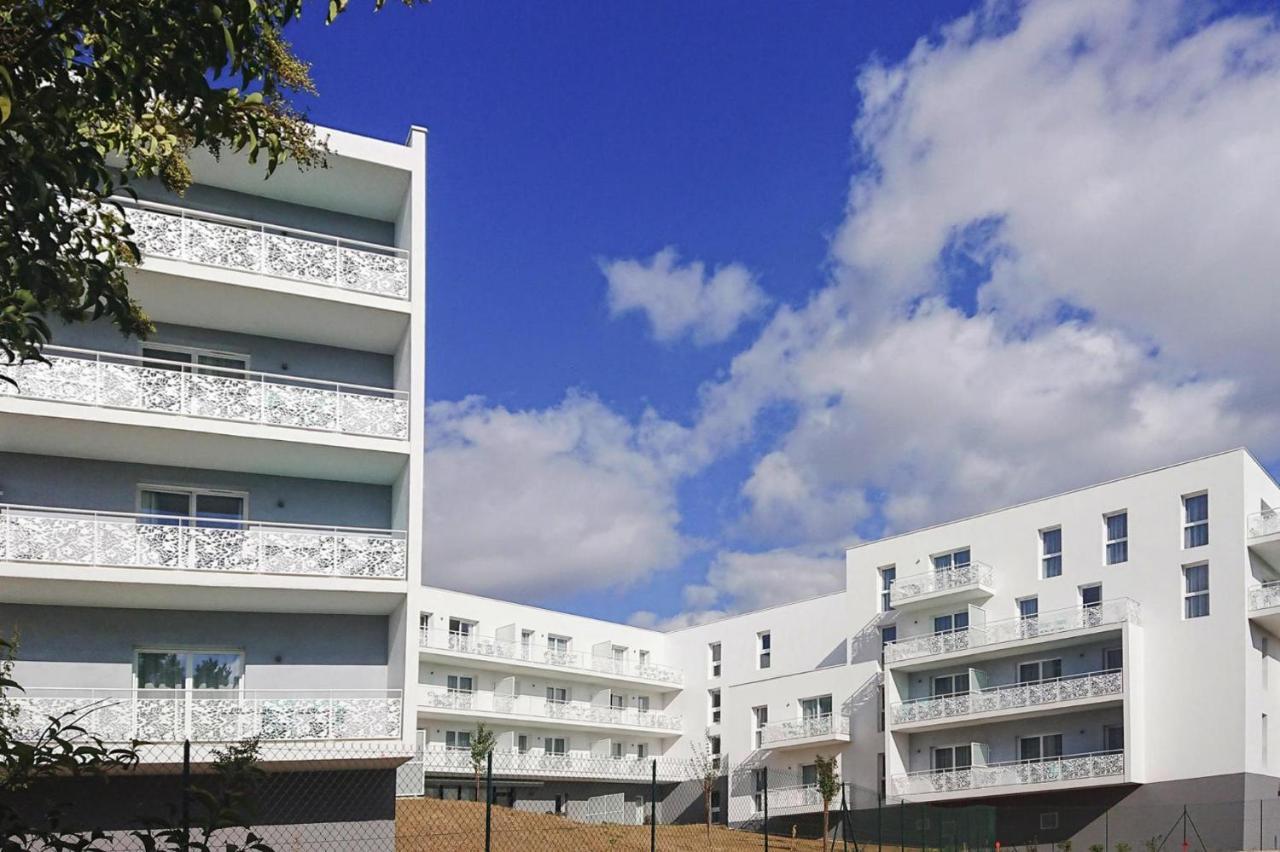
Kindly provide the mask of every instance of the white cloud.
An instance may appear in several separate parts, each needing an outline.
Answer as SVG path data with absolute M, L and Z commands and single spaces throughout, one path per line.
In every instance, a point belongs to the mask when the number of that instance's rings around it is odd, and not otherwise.
M 634 259 L 603 260 L 600 265 L 608 283 L 608 299 L 611 316 L 616 317 L 634 310 L 646 314 L 654 338 L 662 342 L 670 342 L 686 336 L 699 345 L 723 342 L 746 320 L 759 313 L 769 301 L 745 266 L 735 263 L 720 267 L 708 275 L 701 260 L 681 264 L 674 248 L 666 247 L 647 262 Z
M 428 412 L 430 440 L 426 497 L 426 578 L 429 584 L 507 598 L 545 600 L 566 592 L 624 586 L 677 563 L 684 553 L 671 476 L 645 447 L 645 429 L 631 424 L 593 398 L 572 393 L 556 407 L 533 411 L 510 411 L 475 398 L 453 403 L 433 403 Z

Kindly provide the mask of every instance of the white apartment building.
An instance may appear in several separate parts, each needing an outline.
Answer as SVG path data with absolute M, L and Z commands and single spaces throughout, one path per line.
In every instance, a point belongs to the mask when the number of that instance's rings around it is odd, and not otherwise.
M 773 812 L 815 810 L 814 755 L 837 755 L 843 779 L 890 802 L 1011 805 L 996 827 L 1005 842 L 1089 836 L 1107 805 L 1253 800 L 1274 797 L 1280 777 L 1271 740 L 1280 615 L 1280 489 L 1246 450 L 1235 450 L 849 548 L 845 591 L 665 634 L 433 589 L 423 593 L 417 720 L 427 750 L 458 749 L 478 718 L 498 729 L 504 775 L 537 780 L 540 766 L 580 767 L 588 795 L 602 778 L 645 778 L 634 758 L 653 756 L 678 779 L 691 750 L 710 742 L 732 771 L 715 804 L 720 819 L 745 823 L 755 811 L 767 767 Z M 558 771 L 555 798 L 573 796 Z M 1244 829 L 1241 822 L 1210 829 L 1226 835 Z M 599 768 L 601 756 L 616 764 L 612 775 Z
M 179 199 L 148 183 L 136 186 L 141 199 L 123 201 L 144 259 L 129 275 L 131 292 L 158 324 L 150 340 L 126 339 L 104 322 L 57 327 L 49 361 L 6 370 L 20 386 L 0 385 L 0 631 L 20 631 L 16 676 L 27 692 L 12 697 L 22 725 L 41 726 L 45 717 L 101 701 L 89 724 L 108 741 L 147 740 L 142 758 L 172 761 L 172 745 L 188 738 L 199 761 L 218 743 L 259 736 L 266 762 L 310 756 L 339 761 L 357 745 L 366 761 L 381 753 L 390 792 L 396 766 L 412 753 L 417 650 L 415 635 L 420 590 L 425 346 L 425 130 L 413 129 L 403 146 L 321 128 L 332 151 L 325 169 L 302 172 L 286 165 L 264 182 L 261 165 L 197 152 L 191 161 L 194 185 Z

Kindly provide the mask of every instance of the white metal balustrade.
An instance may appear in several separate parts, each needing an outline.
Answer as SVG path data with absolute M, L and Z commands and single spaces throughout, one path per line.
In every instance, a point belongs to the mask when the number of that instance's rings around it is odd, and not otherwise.
M 207 518 L 105 512 L 0 504 L 0 560 L 110 567 L 128 567 L 363 578 L 404 579 L 407 575 L 406 535 L 401 531 L 280 524 Z
M 848 740 L 850 731 L 848 715 L 842 714 L 824 714 L 813 716 L 768 723 L 760 729 L 762 746 L 773 746 L 814 739 L 825 739 Z
M 154 256 L 407 300 L 410 296 L 409 253 L 403 249 L 163 204 L 119 198 L 113 199 L 125 208 L 125 215 L 134 232 L 132 238 L 145 259 Z
M 28 362 L 24 365 L 0 368 L 0 372 L 17 383 L 0 382 L 0 394 L 136 411 L 407 440 L 409 429 L 407 392 L 228 368 L 197 366 L 166 360 L 49 345 L 43 352 L 49 363 Z
M 1071 631 L 1138 622 L 1139 604 L 1129 598 L 1116 598 L 1096 605 L 1049 611 L 1030 617 L 1020 617 L 977 624 L 972 623 L 966 628 L 903 638 L 885 644 L 885 661 L 891 663 L 1012 642 L 1028 641 Z
M 683 682 L 682 670 L 651 663 L 642 663 L 597 654 L 553 649 L 547 646 L 472 634 L 434 630 L 420 630 L 419 641 L 422 648 L 445 650 L 487 658 L 543 664 L 590 673 L 598 673 L 678 685 Z
M 255 738 L 265 741 L 300 741 L 398 739 L 401 731 L 402 699 L 401 690 L 200 690 L 41 688 L 26 688 L 23 692 L 10 691 L 4 700 L 14 714 L 8 723 L 18 739 L 35 740 L 49 727 L 51 718 L 61 718 L 64 725 L 72 722 L 106 742 L 120 743 L 138 740 L 150 743 L 174 743 L 189 739 L 195 742 L 229 742 Z
M 1116 751 L 1068 755 L 1031 761 L 1014 761 L 943 770 L 928 770 L 897 775 L 892 779 L 895 795 L 904 796 L 943 793 L 1009 786 L 1029 786 L 1058 782 L 1069 782 L 1112 777 L 1123 778 L 1125 771 L 1124 752 Z
M 896 579 L 890 589 L 891 604 L 896 606 L 930 594 L 947 591 L 956 591 L 993 585 L 993 569 L 988 565 L 978 562 L 972 562 L 967 564 L 907 576 Z
M 520 695 L 480 690 L 472 691 L 453 689 L 437 685 L 419 685 L 420 708 L 425 710 L 434 709 L 472 711 L 488 714 L 533 717 L 594 724 L 637 727 L 676 732 L 681 730 L 682 718 L 678 715 L 628 708 L 620 708 L 577 701 L 555 701 L 532 695 Z
M 571 753 L 560 754 L 537 752 L 495 751 L 493 753 L 493 770 L 495 777 L 529 776 L 649 781 L 656 761 L 658 779 L 665 781 L 688 781 L 691 770 L 689 762 L 635 757 L 616 757 Z M 458 774 L 473 775 L 475 768 L 469 750 L 463 749 L 427 750 L 423 761 L 426 772 L 434 774 Z
M 1107 670 L 1026 683 L 1003 685 L 975 691 L 942 696 L 930 696 L 894 703 L 891 708 L 891 720 L 894 725 L 916 722 L 968 716 L 1014 709 L 1043 706 L 1095 697 L 1118 695 L 1124 692 L 1124 678 L 1122 670 Z

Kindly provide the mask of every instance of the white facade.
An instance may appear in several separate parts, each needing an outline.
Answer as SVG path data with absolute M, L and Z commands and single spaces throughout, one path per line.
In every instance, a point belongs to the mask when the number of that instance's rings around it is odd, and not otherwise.
M 816 754 L 839 755 L 843 780 L 894 801 L 932 802 L 1235 776 L 1276 777 L 1274 748 L 1267 745 L 1274 706 L 1280 599 L 1280 559 L 1280 489 L 1246 451 L 1236 450 L 850 548 L 845 591 L 665 634 L 433 589 L 423 595 L 431 620 L 419 666 L 419 721 L 430 749 L 447 750 L 446 734 L 482 719 L 500 731 L 500 750 L 515 752 L 522 732 L 531 751 L 562 730 L 570 754 L 634 757 L 636 745 L 675 766 L 711 736 L 732 772 L 729 814 L 751 814 L 758 769 L 768 767 L 771 798 L 789 787 L 804 802 Z M 615 695 L 623 707 L 615 718 L 578 714 L 546 721 L 544 689 L 560 684 L 573 704 L 604 709 Z M 636 672 L 635 655 L 643 648 L 650 662 L 679 670 L 659 683 Z M 548 635 L 570 637 L 572 655 L 544 663 Z M 646 695 L 653 727 L 642 731 L 626 716 Z M 458 699 L 459 673 L 470 677 L 476 695 Z M 609 670 L 615 647 L 623 648 L 618 675 Z M 459 620 L 477 637 L 460 637 Z
M 416 646 L 412 638 L 420 586 L 425 348 L 425 130 L 414 129 L 403 146 L 319 128 L 331 150 L 326 169 L 300 172 L 286 165 L 264 182 L 261 166 L 199 154 L 192 158 L 193 187 L 180 199 L 149 183 L 137 186 L 143 201 L 123 201 L 144 261 L 129 273 L 131 291 L 158 325 L 150 340 L 126 339 L 101 322 L 57 327 L 48 365 L 7 369 L 19 386 L 0 385 L 0 624 L 22 631 L 15 675 L 28 691 L 14 700 L 33 725 L 52 713 L 103 700 L 92 721 L 108 739 L 211 743 L 259 735 L 270 750 L 287 743 L 375 742 L 403 755 L 413 743 Z

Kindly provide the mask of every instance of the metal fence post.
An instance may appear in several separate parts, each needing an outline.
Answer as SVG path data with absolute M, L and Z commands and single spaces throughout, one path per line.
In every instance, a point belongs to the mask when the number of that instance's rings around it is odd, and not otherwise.
M 493 791 L 493 780 L 492 776 L 493 764 L 493 753 L 490 749 L 487 754 L 486 765 L 485 810 L 485 852 L 491 852 L 491 842 Z
M 657 767 L 656 758 L 651 761 L 651 812 L 650 817 L 651 829 L 650 834 L 651 848 L 651 852 L 656 852 L 657 801 Z
M 183 766 L 181 780 L 181 807 L 182 845 L 183 852 L 190 849 L 190 781 L 191 768 L 190 763 L 190 740 L 185 738 L 183 746 Z

